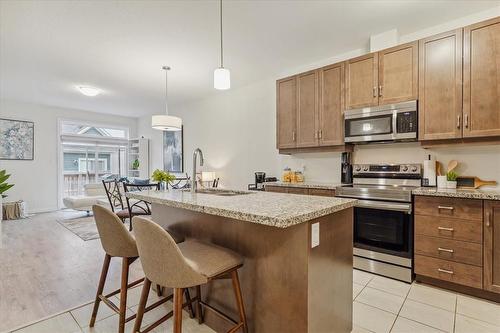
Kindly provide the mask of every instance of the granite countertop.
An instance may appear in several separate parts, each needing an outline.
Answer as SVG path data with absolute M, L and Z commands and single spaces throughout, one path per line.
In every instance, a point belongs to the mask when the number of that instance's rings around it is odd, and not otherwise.
M 267 186 L 291 187 L 307 188 L 324 189 L 335 190 L 336 188 L 337 187 L 342 185 L 339 183 L 317 182 L 310 181 L 300 182 L 293 182 L 295 183 L 287 182 L 283 182 L 279 181 L 277 182 L 272 182 L 264 183 L 264 187 Z
M 483 189 L 485 190 L 477 189 L 448 189 L 432 187 L 421 187 L 411 192 L 415 195 L 430 196 L 448 197 L 457 198 L 480 199 L 485 200 L 500 200 L 500 191 L 496 190 L 491 190 Z
M 231 196 L 224 196 L 212 194 L 197 193 L 193 194 L 189 191 L 181 190 L 170 190 L 166 191 L 142 191 L 125 193 L 127 197 L 164 205 L 245 221 L 281 228 L 285 228 L 355 206 L 356 200 L 352 199 L 289 194 L 258 191 L 238 191 L 246 194 Z

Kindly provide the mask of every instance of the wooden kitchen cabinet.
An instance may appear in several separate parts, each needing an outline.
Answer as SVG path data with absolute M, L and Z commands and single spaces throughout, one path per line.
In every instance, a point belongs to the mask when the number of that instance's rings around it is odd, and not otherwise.
M 484 279 L 484 289 L 494 292 L 500 293 L 500 201 L 485 201 L 484 217 L 485 221 L 484 226 L 484 242 L 483 246 L 484 252 L 484 269 L 483 273 Z
M 378 52 L 379 65 L 378 70 L 378 77 L 379 83 L 378 87 L 379 105 L 389 104 L 418 99 L 418 42 L 413 42 L 386 49 Z
M 453 139 L 462 137 L 462 29 L 455 30 L 420 40 L 419 47 L 419 140 Z
M 463 101 L 464 126 L 463 133 L 463 137 L 475 137 L 496 136 L 500 136 L 500 22 L 500 17 L 468 26 L 464 28 L 464 61 L 463 66 L 464 70 Z
M 378 105 L 378 53 L 370 53 L 370 54 L 347 60 L 345 66 L 346 109 L 366 107 Z
M 277 113 L 277 148 L 279 149 L 296 147 L 296 137 L 297 115 L 297 79 L 294 75 L 294 77 L 285 78 L 277 81 L 276 85 Z
M 319 69 L 319 142 L 320 146 L 327 146 L 342 145 L 344 142 L 344 123 L 343 119 L 344 103 L 344 63 L 339 63 Z
M 300 74 L 297 77 L 298 108 L 297 113 L 297 140 L 296 147 L 310 147 L 318 145 L 318 83 L 318 71 L 312 71 Z

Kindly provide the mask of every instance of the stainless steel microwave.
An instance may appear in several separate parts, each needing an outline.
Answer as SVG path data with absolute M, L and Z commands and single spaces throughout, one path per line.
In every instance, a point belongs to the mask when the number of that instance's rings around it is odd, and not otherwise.
M 402 103 L 379 106 L 348 110 L 344 111 L 344 124 L 345 142 L 352 143 L 384 142 L 397 141 L 416 141 L 418 131 L 417 100 Z

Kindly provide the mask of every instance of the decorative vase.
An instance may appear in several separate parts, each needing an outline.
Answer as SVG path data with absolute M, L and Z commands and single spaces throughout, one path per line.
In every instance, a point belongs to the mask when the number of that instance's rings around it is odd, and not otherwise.
M 447 180 L 446 176 L 437 176 L 437 187 L 440 188 L 447 188 Z
M 168 189 L 168 183 L 165 181 L 161 181 L 160 184 L 160 190 L 163 191 L 167 191 Z
M 447 181 L 447 186 L 445 186 L 449 189 L 456 189 L 457 187 L 457 181 Z

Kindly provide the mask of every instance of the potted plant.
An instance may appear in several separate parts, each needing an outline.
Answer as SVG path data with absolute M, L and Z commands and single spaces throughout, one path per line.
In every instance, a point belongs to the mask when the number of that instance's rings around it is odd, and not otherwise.
M 153 173 L 151 179 L 152 177 L 152 180 L 157 182 L 161 184 L 160 187 L 163 191 L 168 189 L 168 183 L 174 180 L 175 180 L 176 177 L 168 172 L 169 171 L 164 171 L 159 169 L 155 169 Z
M 3 200 L 7 195 L 4 194 L 5 192 L 14 186 L 14 184 L 8 184 L 6 181 L 10 176 L 11 175 L 6 173 L 6 170 L 0 170 L 0 222 L 2 222 L 3 216 L 3 209 L 2 204 Z
M 140 165 L 140 163 L 138 159 L 135 159 L 132 165 L 132 169 L 134 170 L 138 170 Z
M 456 189 L 457 185 L 457 181 L 456 181 L 458 177 L 457 173 L 454 172 L 454 171 L 450 171 L 446 173 L 447 181 L 447 188 L 450 189 Z

